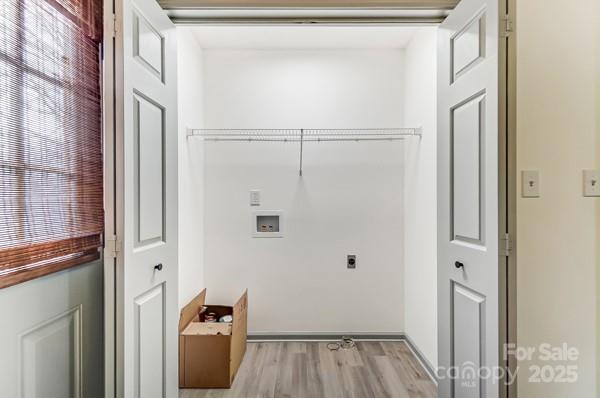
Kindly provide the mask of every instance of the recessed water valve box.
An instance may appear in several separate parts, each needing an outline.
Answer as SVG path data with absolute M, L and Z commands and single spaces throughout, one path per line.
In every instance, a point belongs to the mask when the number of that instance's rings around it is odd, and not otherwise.
M 252 237 L 273 238 L 278 238 L 283 237 L 283 219 L 281 211 L 254 211 L 252 219 Z

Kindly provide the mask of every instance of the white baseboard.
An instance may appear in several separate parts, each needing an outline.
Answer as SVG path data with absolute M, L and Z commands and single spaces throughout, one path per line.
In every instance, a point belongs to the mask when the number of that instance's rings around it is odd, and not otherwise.
M 248 335 L 248 340 L 253 341 L 333 341 L 338 340 L 345 336 L 351 337 L 355 340 L 362 341 L 366 341 L 370 340 L 374 341 L 387 340 L 395 340 L 399 341 L 404 340 L 404 333 L 399 332 L 397 333 L 361 332 L 250 332 Z

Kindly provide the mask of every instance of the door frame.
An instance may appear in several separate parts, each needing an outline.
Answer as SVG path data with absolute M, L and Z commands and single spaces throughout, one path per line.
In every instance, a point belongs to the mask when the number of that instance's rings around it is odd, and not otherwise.
M 103 0 L 103 38 L 101 54 L 102 58 L 102 120 L 103 126 L 104 174 L 104 254 L 103 259 L 104 267 L 104 384 L 105 398 L 117 398 L 117 379 L 118 381 L 116 362 L 117 351 L 116 346 L 116 317 L 117 291 L 115 278 L 117 274 L 117 255 L 120 245 L 117 239 L 117 212 L 118 207 L 117 198 L 117 171 L 117 117 L 116 113 L 117 105 L 115 100 L 116 80 L 115 72 L 117 56 L 115 34 L 115 0 Z
M 517 251 L 515 246 L 517 231 L 517 155 L 516 107 L 517 97 L 517 83 L 516 74 L 517 70 L 516 31 L 516 0 L 499 0 L 504 10 L 504 19 L 501 23 L 501 41 L 499 45 L 499 180 L 498 196 L 500 251 L 503 256 L 499 258 L 500 282 L 500 290 L 503 294 L 500 300 L 500 340 L 505 342 L 499 349 L 499 358 L 504 361 L 504 367 L 514 374 L 517 368 L 517 362 L 514 356 L 506 358 L 506 344 L 517 344 Z M 518 377 L 513 384 L 509 386 L 504 385 L 504 380 L 501 381 L 501 397 L 512 398 L 517 398 Z
M 123 380 L 117 374 L 117 338 L 116 334 L 117 316 L 117 253 L 120 249 L 120 244 L 117 240 L 118 232 L 117 211 L 119 207 L 117 191 L 118 173 L 121 169 L 117 160 L 119 148 L 117 137 L 116 65 L 117 59 L 115 4 L 115 0 L 103 0 L 103 19 L 102 64 L 102 115 L 104 154 L 104 300 L 104 394 L 105 398 L 114 398 L 118 396 L 118 382 Z
M 516 64 L 516 0 L 499 0 L 504 9 L 505 21 L 500 21 L 501 39 L 499 46 L 499 183 L 498 190 L 499 224 L 499 236 L 505 238 L 500 243 L 501 250 L 505 249 L 499 260 L 500 302 L 499 336 L 504 343 L 499 346 L 500 359 L 504 358 L 505 344 L 517 344 L 517 304 L 516 285 L 517 251 L 515 246 L 517 213 L 516 208 L 517 190 L 516 147 Z M 102 111 L 104 158 L 104 200 L 105 219 L 104 248 L 104 339 L 105 360 L 104 364 L 105 398 L 117 398 L 118 385 L 124 380 L 117 373 L 116 361 L 119 354 L 116 336 L 117 303 L 115 279 L 116 273 L 116 257 L 121 247 L 117 232 L 117 212 L 122 206 L 118 198 L 119 182 L 118 147 L 116 139 L 117 121 L 115 88 L 120 78 L 115 72 L 115 65 L 121 58 L 122 49 L 115 39 L 119 21 L 115 15 L 115 3 L 120 0 L 104 0 L 103 14 L 104 36 L 102 46 Z M 250 18 L 246 17 L 208 18 L 173 18 L 175 25 L 212 24 L 226 25 L 253 24 L 270 25 L 301 24 L 305 23 L 331 25 L 437 25 L 444 19 L 430 16 L 408 18 L 404 16 L 382 17 L 359 17 L 355 16 L 329 17 L 266 17 Z M 517 383 L 507 386 L 500 382 L 501 398 L 517 398 Z M 516 369 L 516 359 L 512 356 L 503 364 L 513 373 Z M 385 7 L 368 7 L 368 1 L 363 1 L 367 6 L 359 9 L 386 11 Z M 400 6 L 386 10 L 401 11 Z M 409 7 L 405 11 L 415 11 Z

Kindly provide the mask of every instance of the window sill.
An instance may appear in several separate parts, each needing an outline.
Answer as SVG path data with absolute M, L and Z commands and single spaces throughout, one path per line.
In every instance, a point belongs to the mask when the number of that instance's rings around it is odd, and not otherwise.
M 14 269 L 6 270 L 0 274 L 0 289 L 8 287 L 67 269 L 89 262 L 99 259 L 101 254 L 96 250 L 89 252 L 74 254 L 32 264 Z

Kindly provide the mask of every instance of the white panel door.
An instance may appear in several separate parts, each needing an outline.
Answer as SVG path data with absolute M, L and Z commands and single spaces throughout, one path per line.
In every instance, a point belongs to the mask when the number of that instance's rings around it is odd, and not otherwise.
M 177 280 L 178 270 L 177 247 L 177 155 L 176 50 L 176 36 L 174 26 L 155 0 L 120 0 L 115 3 L 117 27 L 115 46 L 116 154 L 116 229 L 122 248 L 118 254 L 114 276 L 116 348 L 115 369 L 115 396 L 126 398 L 174 398 L 178 395 L 177 358 L 178 333 Z
M 498 176 L 499 172 L 498 157 L 499 122 L 498 118 L 499 74 L 499 0 L 462 0 L 440 26 L 438 37 L 438 274 L 438 335 L 440 378 L 438 397 L 443 398 L 494 398 L 499 396 L 499 381 L 487 376 L 487 371 L 500 367 L 499 348 L 499 323 Z

